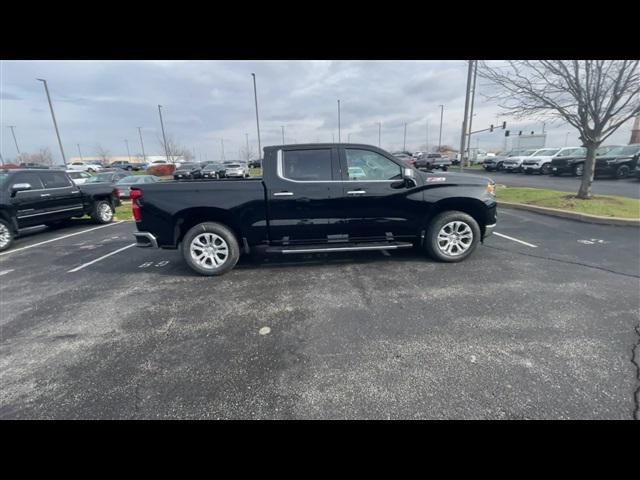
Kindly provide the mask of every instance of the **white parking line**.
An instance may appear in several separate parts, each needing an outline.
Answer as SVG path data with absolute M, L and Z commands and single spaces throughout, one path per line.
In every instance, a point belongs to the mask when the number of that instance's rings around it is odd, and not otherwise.
M 14 271 L 14 269 L 10 269 L 8 270 L 4 270 L 0 271 L 0 276 L 10 273 Z
M 128 245 L 105 255 L 89 262 L 81 265 L 73 269 L 68 271 L 67 273 L 72 273 L 80 270 L 86 267 L 98 262 L 102 260 L 118 253 L 132 247 L 136 245 L 136 243 L 131 243 L 133 244 Z
M 537 246 L 518 239 L 496 232 L 493 232 L 494 235 L 516 242 L 520 243 L 522 244 L 533 248 L 537 248 Z
M 125 221 L 118 221 L 115 222 L 74 233 L 55 238 L 34 244 L 0 253 L 0 256 L 17 252 L 35 247 L 42 245 L 59 240 L 71 237 L 77 235 L 82 234 L 99 229 L 119 224 Z

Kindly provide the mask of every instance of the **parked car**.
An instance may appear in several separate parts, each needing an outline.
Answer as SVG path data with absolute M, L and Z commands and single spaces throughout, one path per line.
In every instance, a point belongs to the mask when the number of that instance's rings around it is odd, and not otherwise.
M 249 172 L 247 164 L 245 164 L 237 162 L 225 165 L 225 178 L 244 178 L 249 177 Z
M 552 172 L 552 160 L 556 158 L 567 158 L 578 157 L 586 155 L 586 149 L 583 147 L 565 147 L 558 149 L 541 149 L 533 155 L 524 159 L 521 168 L 525 174 L 539 173 L 540 174 L 548 174 Z
M 85 183 L 106 183 L 115 184 L 120 180 L 129 176 L 129 174 L 124 171 L 120 170 L 111 170 L 107 171 L 106 169 L 87 179 Z
M 21 229 L 42 224 L 52 226 L 72 218 L 89 214 L 96 223 L 108 223 L 112 221 L 115 208 L 120 204 L 118 188 L 110 185 L 76 185 L 65 171 L 55 170 L 17 169 L 0 171 L 0 251 L 8 249 Z
M 485 158 L 482 164 L 484 169 L 487 171 L 500 171 L 504 169 L 503 163 L 507 158 L 519 156 L 524 154 L 527 150 L 521 149 L 517 150 L 514 150 L 503 153 Z
M 30 169 L 32 168 L 37 169 L 48 169 L 51 167 L 42 164 L 31 162 L 23 162 L 19 164 L 19 168 Z
M 632 144 L 630 145 L 617 147 L 612 149 L 605 155 L 596 158 L 595 171 L 595 176 L 612 176 L 618 179 L 626 178 L 634 171 L 638 163 L 640 155 L 640 144 Z
M 76 185 L 80 185 L 85 183 L 88 179 L 92 178 L 93 176 L 86 172 L 79 171 L 73 170 L 65 170 L 68 175 Z
M 416 159 L 415 167 L 419 169 L 425 169 L 429 170 L 434 169 L 440 169 L 446 171 L 452 164 L 448 158 L 443 156 L 439 153 L 427 153 L 429 154 L 424 154 Z
M 202 167 L 199 163 L 185 162 L 184 163 L 176 164 L 176 169 L 173 173 L 173 178 L 176 180 L 191 179 L 195 179 L 200 178 L 201 174 Z
M 225 166 L 219 163 L 208 162 L 203 168 L 201 172 L 202 178 L 209 179 L 213 179 L 224 178 L 225 174 Z
M 131 187 L 135 185 L 140 185 L 154 183 L 161 181 L 159 177 L 152 175 L 131 175 L 123 178 L 119 180 L 116 184 L 120 191 L 120 198 L 130 198 Z
M 118 168 L 129 171 L 138 171 L 142 169 L 142 164 L 135 164 L 128 161 L 115 161 L 110 164 L 111 169 L 112 168 Z
M 640 161 L 637 161 L 634 170 L 633 174 L 639 181 L 640 179 Z
M 584 168 L 584 164 L 586 159 L 586 150 L 582 155 L 559 157 L 554 158 L 551 162 L 551 174 L 557 176 L 566 173 L 572 174 L 574 176 L 582 176 Z M 605 155 L 610 151 L 617 146 L 602 146 L 596 150 L 596 158 Z
M 522 163 L 526 158 L 532 156 L 541 149 L 527 149 L 518 155 L 513 156 L 506 159 L 503 162 L 504 172 L 514 172 L 518 173 L 522 171 L 521 169 Z
M 251 168 L 261 168 L 262 160 L 263 159 L 256 159 L 248 162 L 248 166 Z
M 416 161 L 416 159 L 408 152 L 396 152 L 391 155 L 400 160 L 407 166 L 411 167 L 415 167 Z
M 479 242 L 490 235 L 496 223 L 495 183 L 484 177 L 465 174 L 419 172 L 388 152 L 369 145 L 349 144 L 305 144 L 264 148 L 263 177 L 235 182 L 172 182 L 162 185 L 137 185 L 132 187 L 132 208 L 137 230 L 134 234 L 138 247 L 181 248 L 184 260 L 195 271 L 204 275 L 219 275 L 233 268 L 241 254 L 257 249 L 271 253 L 286 254 L 364 250 L 384 250 L 420 247 L 438 260 L 446 262 L 461 261 L 473 252 Z M 350 173 L 357 169 L 357 177 Z
M 92 163 L 76 161 L 68 164 L 68 169 L 70 170 L 83 171 L 91 173 L 97 172 L 105 168 L 101 165 L 96 163 Z

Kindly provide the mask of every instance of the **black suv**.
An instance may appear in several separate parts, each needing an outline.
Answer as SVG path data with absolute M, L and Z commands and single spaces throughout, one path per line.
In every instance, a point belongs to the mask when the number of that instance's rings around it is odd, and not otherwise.
M 198 163 L 185 162 L 185 163 L 176 164 L 176 169 L 173 174 L 173 178 L 176 180 L 191 179 L 196 179 L 201 177 L 201 173 L 202 169 L 201 165 Z

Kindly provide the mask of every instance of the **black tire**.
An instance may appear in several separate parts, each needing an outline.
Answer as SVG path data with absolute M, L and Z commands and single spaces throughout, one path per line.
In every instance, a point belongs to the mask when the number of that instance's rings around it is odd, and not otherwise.
M 480 227 L 473 217 L 463 212 L 451 210 L 436 215 L 430 222 L 426 234 L 424 242 L 425 249 L 431 258 L 439 261 L 452 263 L 462 261 L 472 253 L 480 240 L 481 232 Z M 456 221 L 465 224 L 471 230 L 472 234 L 471 242 L 463 253 L 451 255 L 441 250 L 438 244 L 438 236 L 441 230 L 448 224 Z
M 527 174 L 527 175 L 533 173 L 529 170 L 524 170 L 524 173 Z
M 101 224 L 107 224 L 113 222 L 114 213 L 114 209 L 110 202 L 104 200 L 100 200 L 95 202 L 93 209 L 91 213 L 91 217 L 94 222 Z
M 9 249 L 14 241 L 15 233 L 10 223 L 0 218 L 0 251 L 3 251 Z
M 548 175 L 551 171 L 551 169 L 550 164 L 546 163 L 547 164 L 543 164 L 540 169 L 540 174 L 543 175 Z
M 630 170 L 629 166 L 625 165 L 621 165 L 616 169 L 615 174 L 615 178 L 618 179 L 622 179 L 626 178 L 629 174 Z
M 575 176 L 582 176 L 583 174 L 584 168 L 584 164 L 578 164 L 574 166 L 572 170 L 572 174 Z
M 502 163 L 501 162 L 497 164 L 496 171 L 503 171 L 504 169 L 504 167 Z
M 216 222 L 205 222 L 192 227 L 185 235 L 182 240 L 182 251 L 183 257 L 189 267 L 201 275 L 210 276 L 215 276 L 224 274 L 235 267 L 240 255 L 240 251 L 237 239 L 232 231 L 224 225 Z M 213 260 L 210 267 L 206 267 L 199 264 L 191 255 L 191 246 L 198 236 L 203 234 L 212 234 L 222 239 L 226 244 L 228 253 L 221 264 L 217 266 L 213 266 Z

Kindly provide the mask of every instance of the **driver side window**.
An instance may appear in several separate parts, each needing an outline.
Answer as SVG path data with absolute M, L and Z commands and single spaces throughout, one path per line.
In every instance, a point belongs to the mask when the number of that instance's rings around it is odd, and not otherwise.
M 398 180 L 402 178 L 402 168 L 394 162 L 383 156 L 373 151 L 354 149 L 346 149 L 346 160 L 348 171 L 348 176 L 347 180 L 351 181 L 394 180 Z

